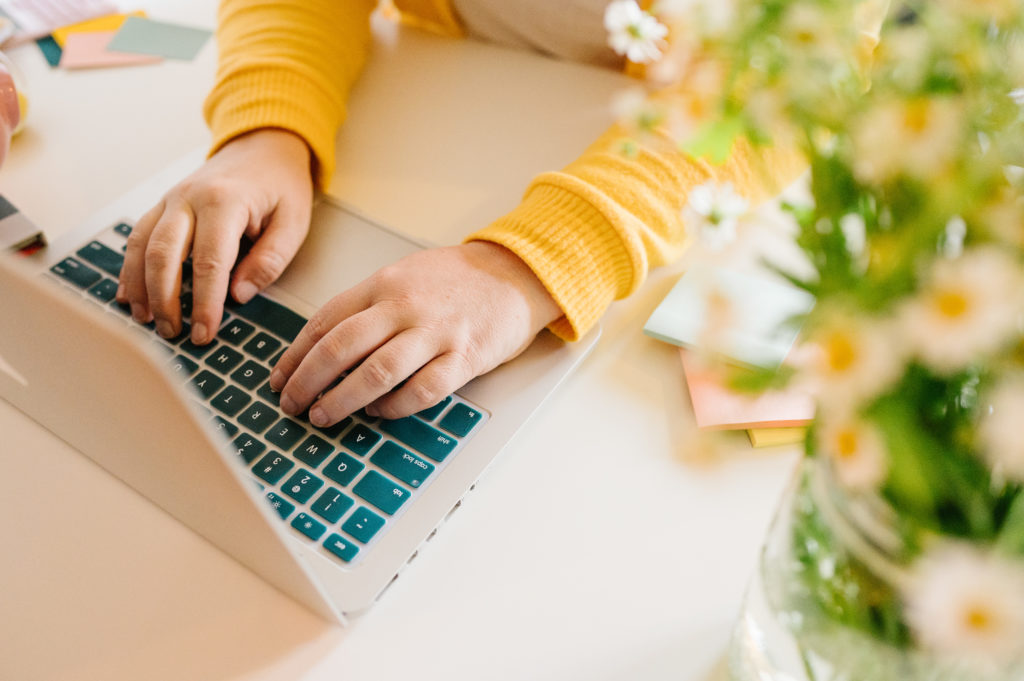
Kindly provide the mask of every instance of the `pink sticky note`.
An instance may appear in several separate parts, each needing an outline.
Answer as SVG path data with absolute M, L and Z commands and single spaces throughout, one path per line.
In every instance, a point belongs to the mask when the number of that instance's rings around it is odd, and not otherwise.
M 72 33 L 67 35 L 60 66 L 67 69 L 74 69 L 108 67 L 159 63 L 163 59 L 157 56 L 145 55 L 107 51 L 107 47 L 115 35 L 115 31 L 86 32 Z
M 806 393 L 795 390 L 770 391 L 757 395 L 735 392 L 724 385 L 719 370 L 706 366 L 696 354 L 686 349 L 680 349 L 685 374 L 698 428 L 713 430 L 799 427 L 808 425 L 813 417 L 815 408 L 814 400 Z

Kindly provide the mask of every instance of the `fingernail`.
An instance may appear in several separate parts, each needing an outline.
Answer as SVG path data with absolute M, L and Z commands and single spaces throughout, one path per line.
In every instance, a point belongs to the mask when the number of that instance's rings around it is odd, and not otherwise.
M 282 395 L 280 401 L 280 405 L 283 411 L 290 414 L 294 414 L 298 411 L 298 406 L 293 399 L 287 396 Z
M 202 322 L 194 324 L 192 331 L 192 339 L 195 344 L 205 344 L 208 340 L 208 330 L 206 325 Z
M 364 408 L 364 412 L 368 415 L 375 418 L 380 416 L 379 410 L 376 406 L 368 405 Z
M 135 321 L 139 323 L 146 323 L 146 311 L 143 305 L 136 303 L 131 304 L 132 316 Z
M 325 426 L 328 422 L 328 417 L 325 411 L 321 407 L 317 406 L 310 410 L 309 414 L 310 422 L 316 426 Z
M 280 369 L 276 368 L 272 370 L 270 377 L 270 383 L 272 388 L 279 391 L 282 386 L 283 388 L 284 377 L 283 373 Z
M 243 280 L 235 285 L 234 294 L 237 301 L 244 304 L 253 298 L 258 291 L 257 287 L 251 282 Z
M 173 327 L 169 321 L 160 319 L 156 323 L 156 331 L 164 338 L 171 338 L 174 334 Z
M 125 284 L 119 284 L 115 297 L 120 300 L 124 300 L 125 290 Z

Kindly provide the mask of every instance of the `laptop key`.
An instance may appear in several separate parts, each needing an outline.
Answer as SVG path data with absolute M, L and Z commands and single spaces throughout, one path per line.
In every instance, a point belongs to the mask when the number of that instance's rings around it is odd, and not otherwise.
M 272 492 L 268 492 L 266 496 L 272 508 L 279 514 L 282 519 L 287 519 L 290 514 L 295 510 L 295 506 L 278 495 Z
M 277 422 L 265 436 L 267 440 L 287 451 L 294 447 L 306 433 L 305 429 L 301 427 L 298 423 L 287 418 L 283 418 Z
M 281 487 L 284 493 L 300 503 L 305 504 L 312 496 L 317 491 L 325 484 L 322 480 L 310 472 L 304 469 L 298 469 Z
M 257 434 L 261 433 L 279 418 L 278 413 L 271 407 L 259 401 L 257 401 L 248 407 L 237 419 L 240 424 Z
M 255 327 L 248 323 L 238 319 L 231 319 L 218 333 L 218 337 L 223 340 L 236 346 L 246 339 L 255 331 Z
M 74 259 L 75 258 L 68 257 L 50 268 L 50 271 L 79 288 L 83 289 L 87 289 L 101 279 L 102 275 L 98 272 Z
M 190 376 L 198 370 L 199 365 L 184 355 L 178 354 L 170 361 L 170 366 L 173 371 L 183 377 L 187 377 Z
M 270 371 L 261 365 L 252 360 L 248 360 L 238 368 L 235 372 L 231 374 L 231 378 L 247 390 L 255 390 L 269 376 Z
M 281 347 L 281 342 L 272 336 L 264 332 L 260 332 L 249 340 L 245 345 L 243 349 L 258 359 L 263 360 L 267 360 L 276 351 Z
M 270 387 L 270 383 L 267 382 L 257 390 L 257 395 L 270 403 L 276 407 L 280 407 L 280 393 L 273 391 Z
M 206 358 L 205 363 L 215 369 L 222 374 L 227 374 L 240 364 L 244 358 L 242 354 L 231 348 L 225 345 L 221 345 L 212 353 Z
M 87 293 L 95 299 L 103 303 L 107 303 L 114 299 L 118 287 L 118 283 L 112 279 L 104 278 L 88 289 Z
M 402 487 L 393 483 L 381 474 L 376 471 L 371 470 L 364 475 L 353 489 L 353 493 L 388 515 L 393 515 L 410 498 L 410 492 Z
M 294 451 L 294 457 L 316 469 L 335 451 L 335 447 L 323 439 L 315 435 L 311 435 Z
M 420 411 L 416 415 L 427 421 L 434 421 L 440 414 L 452 401 L 452 396 L 446 396 L 446 397 L 433 406 Z
M 324 541 L 323 545 L 325 549 L 338 558 L 345 562 L 349 562 L 355 558 L 360 548 L 354 543 L 335 533 L 331 535 Z
M 273 333 L 289 342 L 293 341 L 304 326 L 307 320 L 291 310 L 261 295 L 257 295 L 248 302 L 234 308 L 235 314 L 251 322 L 261 325 Z
M 375 513 L 366 507 L 359 507 L 342 526 L 342 530 L 357 540 L 364 544 L 368 543 L 385 524 L 385 519 Z
M 370 459 L 372 463 L 401 481 L 415 488 L 419 487 L 435 470 L 435 466 L 393 442 L 387 440 Z
M 316 501 L 312 504 L 311 509 L 318 515 L 332 524 L 338 522 L 354 503 L 352 499 L 336 488 L 330 486 L 326 491 L 321 494 Z
M 124 256 L 97 241 L 93 241 L 77 251 L 76 255 L 114 277 L 119 277 L 124 261 Z
M 463 403 L 457 403 L 444 417 L 439 424 L 441 428 L 459 437 L 464 437 L 469 434 L 478 423 L 482 420 L 482 416 L 481 412 Z
M 215 415 L 212 420 L 214 421 L 216 428 L 220 431 L 229 439 L 233 438 L 238 432 L 238 426 L 235 425 L 219 416 Z
M 274 485 L 281 480 L 284 476 L 294 465 L 294 463 L 275 451 L 271 451 L 262 457 L 253 468 L 253 472 L 260 478 L 269 484 Z
M 345 417 L 344 419 L 330 426 L 324 427 L 316 427 L 316 429 L 327 437 L 333 439 L 337 438 L 354 420 L 350 417 Z
M 346 486 L 352 482 L 355 478 L 365 467 L 363 463 L 345 453 L 340 453 L 326 465 L 322 472 L 326 476 L 342 486 Z
M 125 223 L 119 223 L 118 225 L 114 226 L 113 230 L 117 233 L 124 237 L 128 237 L 132 231 L 132 227 Z
M 424 454 L 435 461 L 442 462 L 458 444 L 454 438 L 445 434 L 433 427 L 414 417 L 406 417 L 398 420 L 381 420 L 380 427 L 383 431 L 410 447 Z
M 227 385 L 209 404 L 219 411 L 228 416 L 234 416 L 250 402 L 252 398 L 239 388 L 233 385 Z
M 265 444 L 245 433 L 243 433 L 233 440 L 233 445 L 236 449 L 238 455 L 248 464 L 252 463 L 266 448 Z
M 189 382 L 200 392 L 204 398 L 210 398 L 225 385 L 225 381 L 208 370 L 203 370 Z
M 382 438 L 381 434 L 360 423 L 355 425 L 345 436 L 341 441 L 341 444 L 358 455 L 363 456 L 369 452 Z
M 201 359 L 217 347 L 216 343 L 210 343 L 206 345 L 197 345 L 187 338 L 179 347 L 184 352 L 197 359 Z
M 300 513 L 291 521 L 291 526 L 310 539 L 316 541 L 323 535 L 326 530 L 326 526 L 305 513 Z

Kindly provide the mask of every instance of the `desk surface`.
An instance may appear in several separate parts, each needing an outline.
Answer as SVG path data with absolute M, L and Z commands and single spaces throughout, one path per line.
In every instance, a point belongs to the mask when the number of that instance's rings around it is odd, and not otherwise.
M 676 350 L 640 334 L 643 322 L 680 273 L 679 266 L 655 273 L 639 293 L 609 310 L 599 347 L 495 465 L 472 496 L 375 607 L 343 631 L 316 619 L 5 403 L 0 403 L 5 507 L 0 583 L 0 679 L 296 680 L 623 679 L 721 679 L 725 645 L 773 506 L 794 462 L 794 451 L 751 450 L 737 437 L 735 451 L 716 458 L 696 457 L 687 443 L 692 419 Z M 339 139 L 339 168 L 330 191 L 390 225 L 434 242 L 449 243 L 512 207 L 533 173 L 566 164 L 608 122 L 607 103 L 623 82 L 619 75 L 469 43 L 380 29 L 376 50 L 352 100 L 350 119 Z M 48 69 L 34 45 L 10 53 L 29 79 L 33 110 L 0 175 L 0 190 L 55 237 L 186 151 L 208 142 L 199 107 L 213 76 L 216 49 L 210 43 L 195 62 L 76 73 Z M 215 0 L 130 3 L 157 18 L 213 27 Z

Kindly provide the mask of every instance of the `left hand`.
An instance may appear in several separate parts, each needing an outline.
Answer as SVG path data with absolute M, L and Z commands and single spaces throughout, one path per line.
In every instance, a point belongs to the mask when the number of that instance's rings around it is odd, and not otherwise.
M 281 392 L 281 409 L 292 415 L 309 408 L 310 422 L 317 426 L 332 425 L 365 405 L 367 414 L 395 420 L 433 405 L 471 379 L 520 354 L 544 326 L 563 315 L 560 309 L 527 265 L 512 252 L 491 242 L 472 242 L 464 245 L 420 251 L 384 268 L 355 287 L 334 297 L 310 319 L 306 326 L 278 362 L 271 376 L 271 387 Z M 349 372 L 341 382 L 327 390 L 343 372 Z
M 8 150 L 11 137 L 20 120 L 20 107 L 13 77 L 1 63 L 0 66 L 0 164 L 2 164 Z

